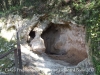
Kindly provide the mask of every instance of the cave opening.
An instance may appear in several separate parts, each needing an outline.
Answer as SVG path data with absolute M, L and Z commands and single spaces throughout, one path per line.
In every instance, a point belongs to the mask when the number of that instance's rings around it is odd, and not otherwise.
M 60 37 L 59 33 L 59 29 L 53 25 L 52 25 L 46 29 L 42 34 L 41 36 L 44 41 L 45 46 L 46 48 L 45 53 L 48 54 L 54 55 L 58 55 L 54 47 L 55 41 L 58 40 L 59 35 Z
M 30 37 L 34 39 L 35 35 L 35 31 L 31 30 L 29 34 Z
M 45 52 L 46 54 L 52 58 L 57 60 L 61 60 L 69 63 L 75 65 L 82 61 L 86 58 L 88 57 L 86 50 L 86 46 L 83 47 L 82 44 L 84 43 L 85 45 L 84 39 L 85 41 L 84 37 L 85 39 L 85 34 L 84 34 L 85 32 L 83 27 L 81 26 L 73 25 L 75 26 L 69 26 L 71 27 L 64 25 L 58 24 L 58 25 L 56 24 L 54 25 L 52 25 L 45 30 L 42 34 L 41 36 L 44 41 L 45 47 L 46 47 Z M 80 36 L 81 35 L 83 36 Z
M 28 36 L 27 42 L 29 43 L 33 40 L 31 39 L 34 39 L 35 35 L 35 31 L 31 30 Z

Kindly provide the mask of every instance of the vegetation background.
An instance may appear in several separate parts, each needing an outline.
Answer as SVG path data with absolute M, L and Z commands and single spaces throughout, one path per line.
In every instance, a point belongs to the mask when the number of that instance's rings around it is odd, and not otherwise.
M 31 18 L 33 14 L 46 14 L 50 15 L 49 19 L 52 20 L 50 19 L 61 20 L 74 21 L 79 24 L 84 25 L 85 25 L 86 29 L 86 41 L 88 42 L 90 39 L 90 54 L 92 58 L 91 58 L 93 62 L 94 66 L 96 70 L 96 75 L 100 75 L 100 0 L 0 0 L 0 18 L 5 17 L 6 17 L 10 14 L 18 14 L 24 18 Z M 14 47 L 13 41 L 8 42 L 7 40 L 1 37 L 0 38 L 0 54 L 1 54 L 7 51 L 11 48 Z M 10 63 L 14 60 L 8 59 L 10 57 L 6 58 L 1 61 L 1 58 L 0 61 L 0 68 L 9 67 L 9 68 L 15 64 Z M 7 44 L 4 43 L 7 42 Z M 3 63 L 5 64 L 2 64 Z

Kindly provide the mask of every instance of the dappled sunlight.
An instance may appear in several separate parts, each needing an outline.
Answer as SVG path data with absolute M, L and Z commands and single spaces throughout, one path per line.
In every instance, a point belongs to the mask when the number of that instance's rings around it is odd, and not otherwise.
M 29 50 L 31 49 L 29 49 L 24 45 L 25 46 L 21 45 L 21 51 L 22 53 L 26 53 L 26 54 L 31 56 L 37 60 L 40 59 L 41 61 L 45 60 L 43 58 L 36 54 L 31 51 Z
M 2 29 L 0 35 L 1 36 L 6 39 L 7 39 L 7 41 L 15 40 L 15 37 L 14 36 L 16 35 L 16 31 L 14 30 L 7 31 L 6 29 Z
M 24 65 L 23 71 L 24 69 L 29 69 L 30 72 L 31 71 L 34 69 L 34 68 L 38 70 L 35 71 L 41 71 L 47 75 L 49 75 L 50 72 L 50 75 L 54 74 L 53 73 L 56 75 L 56 73 L 54 73 L 59 71 L 61 72 L 61 75 L 63 75 L 64 72 L 66 75 L 69 74 L 67 75 L 72 75 L 73 73 L 73 75 L 77 74 L 84 75 L 80 72 L 82 71 L 75 72 L 69 71 L 67 70 L 72 68 L 73 69 L 80 69 L 78 68 L 82 69 L 86 70 L 86 69 L 91 67 L 91 64 L 87 58 L 79 63 L 78 65 L 72 66 L 71 64 L 63 62 L 59 60 L 55 60 L 48 57 L 48 55 L 44 53 L 45 54 L 39 55 L 38 55 L 33 52 L 29 50 L 25 47 L 21 45 L 22 58 L 23 62 L 23 67 Z M 30 69 L 29 68 L 29 67 L 33 67 L 31 68 Z M 24 70 L 27 72 L 28 70 Z
M 0 20 L 0 26 L 1 28 L 4 24 L 5 23 Z

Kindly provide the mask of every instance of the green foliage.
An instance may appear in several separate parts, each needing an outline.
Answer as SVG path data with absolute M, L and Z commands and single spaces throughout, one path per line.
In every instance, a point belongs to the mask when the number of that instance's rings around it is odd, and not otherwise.
M 95 66 L 97 75 L 100 75 L 100 60 L 97 60 L 96 57 L 93 57 L 93 61 Z
M 97 1 L 93 0 L 89 2 L 84 2 L 81 0 L 80 1 L 82 2 L 78 3 L 73 3 L 73 7 L 74 6 L 77 12 L 78 10 L 81 14 L 82 15 L 81 18 L 84 17 L 81 22 L 81 23 L 86 25 L 87 31 L 87 39 L 91 39 L 91 46 L 90 46 L 92 51 L 92 55 L 93 59 L 92 57 L 94 65 L 94 66 L 96 70 L 96 74 L 99 75 L 100 75 L 100 60 L 98 60 L 100 57 L 100 49 L 97 48 L 100 47 L 100 10 L 99 12 L 100 8 L 99 10 L 100 5 L 100 1 Z M 78 22 L 79 24 L 80 19 Z M 80 11 L 81 9 L 81 13 Z M 80 18 L 80 15 L 79 16 Z
M 13 60 L 14 62 L 14 58 L 12 57 L 14 57 L 13 53 L 9 53 L 11 54 L 6 57 L 2 59 L 0 59 L 0 71 L 5 71 L 5 69 L 12 67 L 13 63 L 14 64 Z M 13 41 L 8 42 L 5 38 L 0 37 L 0 54 L 1 56 L 4 52 L 5 53 L 13 48 L 14 48 L 15 42 Z

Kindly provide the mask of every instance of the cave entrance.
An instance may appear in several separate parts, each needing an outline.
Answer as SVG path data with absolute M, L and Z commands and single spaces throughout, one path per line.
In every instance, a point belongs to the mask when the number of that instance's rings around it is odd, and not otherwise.
M 75 65 L 82 61 L 83 60 L 88 57 L 86 49 L 85 38 L 85 31 L 84 27 L 75 25 L 69 26 L 70 25 L 65 25 L 65 26 L 60 24 L 56 25 L 58 24 L 54 25 L 52 25 L 45 30 L 42 34 L 41 37 L 43 38 L 45 45 L 46 48 L 45 53 L 49 55 L 47 56 L 49 56 L 55 59 L 60 60 L 67 62 L 68 62 Z
M 54 47 L 56 39 L 57 41 L 60 34 L 59 29 L 56 29 L 58 28 L 53 25 L 52 25 L 46 29 L 42 34 L 41 37 L 43 38 L 45 45 L 46 48 L 45 53 L 48 54 L 57 55 L 57 53 Z
M 31 30 L 29 33 L 27 41 L 29 43 L 34 39 L 35 35 L 35 31 Z

